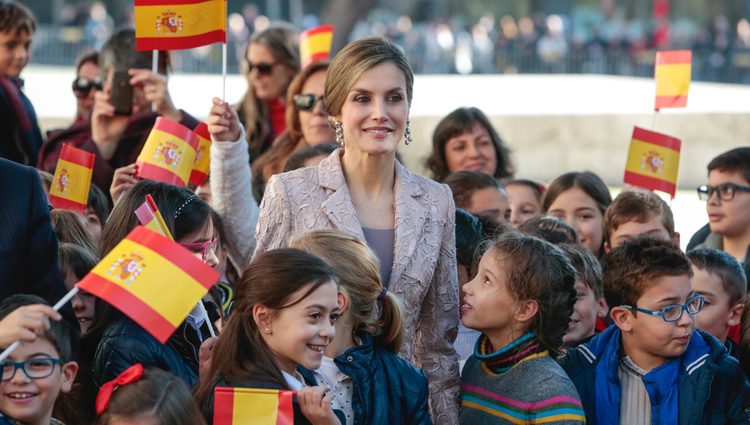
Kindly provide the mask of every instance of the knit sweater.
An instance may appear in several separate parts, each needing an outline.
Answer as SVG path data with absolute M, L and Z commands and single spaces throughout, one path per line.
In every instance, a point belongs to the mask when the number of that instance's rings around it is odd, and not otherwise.
M 492 349 L 486 336 L 482 335 L 477 342 L 475 354 L 471 356 L 464 367 L 462 375 L 460 423 L 468 425 L 501 424 L 585 424 L 585 415 L 577 392 L 573 384 L 559 365 L 550 357 L 548 351 L 541 349 L 533 334 L 527 334 L 515 343 L 495 352 L 483 352 Z

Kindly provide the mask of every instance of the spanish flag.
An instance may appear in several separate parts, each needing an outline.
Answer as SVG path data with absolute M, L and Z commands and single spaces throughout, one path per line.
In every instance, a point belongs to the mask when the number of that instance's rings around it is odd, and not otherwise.
M 294 391 L 227 387 L 217 387 L 215 391 L 214 412 L 214 425 L 294 425 L 293 400 Z
M 56 167 L 52 184 L 48 197 L 51 204 L 56 208 L 73 210 L 85 214 L 87 206 L 90 187 L 92 178 L 95 154 L 65 144 L 62 148 Z
M 173 238 L 151 195 L 147 194 L 145 198 L 145 202 L 134 211 L 141 225 L 151 230 L 159 233 L 173 240 Z
M 302 32 L 299 37 L 300 55 L 302 70 L 314 62 L 328 60 L 330 57 L 330 53 L 334 29 L 333 25 L 325 25 L 314 27 Z
M 197 136 L 199 141 L 196 157 L 190 177 L 189 182 L 198 186 L 200 186 L 204 184 L 208 178 L 210 169 L 210 151 L 211 141 L 206 122 L 202 122 L 195 128 L 194 132 Z
M 189 251 L 170 239 L 157 233 L 138 226 L 110 252 L 104 258 L 93 270 L 78 283 L 78 287 L 91 293 L 117 308 L 141 326 L 159 341 L 165 343 L 199 301 L 219 278 L 219 273 L 202 262 Z
M 140 51 L 145 50 L 169 50 L 188 49 L 214 43 L 226 43 L 226 31 L 227 11 L 226 0 L 135 0 L 134 17 L 136 33 L 136 49 Z
M 681 141 L 673 137 L 636 127 L 635 126 L 628 154 L 624 178 L 624 183 L 651 190 L 657 190 L 668 193 L 674 198 L 676 192 L 680 155 Z
M 659 110 L 662 108 L 682 108 L 686 107 L 689 87 L 691 78 L 691 51 L 686 50 L 682 51 L 661 51 L 656 53 L 656 64 L 655 71 L 656 89 L 655 110 Z
M 158 117 L 152 130 L 143 148 L 136 161 L 138 168 L 138 177 L 159 181 L 183 187 L 187 184 L 195 161 L 198 144 L 198 138 L 193 131 L 176 122 L 163 117 Z

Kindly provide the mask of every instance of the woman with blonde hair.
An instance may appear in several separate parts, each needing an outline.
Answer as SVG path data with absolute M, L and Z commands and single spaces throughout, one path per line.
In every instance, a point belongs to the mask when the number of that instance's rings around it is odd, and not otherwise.
M 428 406 L 428 381 L 421 371 L 397 356 L 403 342 L 404 326 L 401 308 L 398 298 L 382 286 L 377 257 L 365 244 L 355 237 L 336 230 L 317 230 L 292 239 L 289 246 L 308 252 L 321 258 L 329 264 L 339 279 L 339 290 L 345 298 L 336 327 L 336 334 L 333 340 L 326 348 L 321 366 L 315 373 L 316 380 L 326 385 L 333 395 L 333 408 L 344 412 L 347 424 L 352 424 L 356 416 L 357 422 L 373 425 L 431 424 Z
M 399 297 L 406 307 L 404 342 L 399 355 L 421 368 L 430 381 L 430 402 L 432 418 L 437 424 L 455 424 L 458 420 L 459 397 L 458 357 L 453 346 L 458 326 L 458 295 L 455 246 L 455 208 L 449 187 L 410 172 L 396 160 L 396 149 L 403 138 L 407 144 L 411 139 L 408 117 L 413 91 L 413 74 L 404 54 L 396 45 L 381 37 L 369 37 L 350 43 L 337 54 L 329 66 L 325 87 L 325 104 L 337 142 L 341 147 L 318 165 L 276 175 L 270 179 L 259 211 L 248 203 L 227 209 L 226 223 L 233 240 L 242 242 L 243 249 L 235 249 L 235 262 L 241 266 L 248 264 L 251 256 L 287 246 L 291 236 L 317 229 L 337 229 L 353 235 L 373 249 L 380 262 L 380 277 L 387 289 Z M 239 140 L 243 135 L 235 116 L 225 102 L 215 97 L 208 119 L 209 129 L 217 145 Z

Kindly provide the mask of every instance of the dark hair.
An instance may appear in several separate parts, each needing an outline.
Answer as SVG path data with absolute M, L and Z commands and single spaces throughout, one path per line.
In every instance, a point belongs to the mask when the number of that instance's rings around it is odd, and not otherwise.
M 595 201 L 599 210 L 603 215 L 612 201 L 611 195 L 606 185 L 599 176 L 592 172 L 587 171 L 581 172 L 568 172 L 556 178 L 547 188 L 544 194 L 542 202 L 542 208 L 543 212 L 547 213 L 551 205 L 559 195 L 568 190 L 575 187 L 582 190 Z
M 303 168 L 307 160 L 320 156 L 328 156 L 336 150 L 339 146 L 332 144 L 321 144 L 323 145 L 307 146 L 302 148 L 292 153 L 288 158 L 285 164 L 283 172 L 286 172 L 298 169 Z
M 65 277 L 68 272 L 72 272 L 77 279 L 81 279 L 95 267 L 99 260 L 93 251 L 72 243 L 61 243 L 59 247 L 58 263 L 62 276 Z
M 646 190 L 634 189 L 621 192 L 608 207 L 604 215 L 604 241 L 611 243 L 610 238 L 613 232 L 620 226 L 628 222 L 634 221 L 640 223 L 644 223 L 654 217 L 660 217 L 662 224 L 670 237 L 674 237 L 675 232 L 674 227 L 674 220 L 672 212 L 666 202 L 653 192 Z
M 740 323 L 740 329 L 738 353 L 738 357 L 742 370 L 746 376 L 750 376 L 750 296 L 746 295 L 742 300 L 744 307 L 741 314 Z
M 723 153 L 717 156 L 710 161 L 707 167 L 709 173 L 714 170 L 717 170 L 723 172 L 736 172 L 741 173 L 745 181 L 750 183 L 750 147 L 739 147 Z
M 16 35 L 22 32 L 32 35 L 36 32 L 36 21 L 33 12 L 21 3 L 6 0 L 0 2 L 0 33 L 12 32 Z
M 96 252 L 96 245 L 88 231 L 83 216 L 70 210 L 58 209 L 52 209 L 50 213 L 51 224 L 57 236 L 58 241 L 62 243 L 67 242 L 81 246 L 92 252 Z
M 300 112 L 296 107 L 294 101 L 294 96 L 300 94 L 304 85 L 311 76 L 319 72 L 325 72 L 328 68 L 328 62 L 314 62 L 297 74 L 290 84 L 287 90 L 286 123 L 286 130 L 276 138 L 270 148 L 254 162 L 254 168 L 255 180 L 262 175 L 262 181 L 268 181 L 272 175 L 282 172 L 285 164 L 292 153 L 308 145 L 304 139 L 299 116 Z
M 142 377 L 136 381 L 126 385 L 119 386 L 112 396 L 105 412 L 98 417 L 96 423 L 98 425 L 107 425 L 113 420 L 119 418 L 126 418 L 135 419 L 145 415 L 153 415 L 160 425 L 205 425 L 203 418 L 186 384 L 180 379 L 168 372 L 157 368 L 149 368 L 144 370 Z
M 58 321 L 50 320 L 50 327 L 44 331 L 43 337 L 51 343 L 58 352 L 60 358 L 64 363 L 76 360 L 76 350 L 79 335 L 78 330 L 71 327 L 67 320 L 62 319 Z M 25 294 L 16 294 L 8 297 L 0 302 L 0 321 L 20 307 L 37 304 L 50 305 L 43 299 L 35 295 Z M 0 347 L 4 349 L 8 347 Z
M 722 289 L 728 294 L 730 306 L 739 303 L 747 293 L 747 278 L 741 264 L 731 255 L 721 250 L 705 248 L 688 251 L 687 256 L 693 266 L 700 270 L 703 270 L 719 278 L 722 284 Z
M 495 188 L 499 190 L 503 190 L 499 182 L 493 177 L 484 173 L 476 171 L 458 171 L 447 176 L 443 182 L 448 185 L 452 192 L 456 207 L 467 209 L 471 204 L 472 197 L 475 192 L 487 188 Z
M 562 244 L 579 244 L 579 239 L 575 229 L 563 221 L 553 216 L 538 216 L 532 218 L 521 224 L 518 228 L 519 232 L 541 238 L 555 245 Z
M 507 232 L 500 236 L 491 246 L 492 251 L 488 251 L 486 255 L 490 253 L 502 264 L 510 292 L 516 300 L 535 300 L 538 304 L 538 311 L 527 330 L 535 333 L 541 345 L 555 357 L 559 356 L 563 337 L 567 330 L 576 300 L 575 282 L 576 272 L 568 259 L 561 249 L 539 238 L 515 232 Z
M 212 359 L 209 371 L 201 380 L 195 391 L 196 400 L 202 409 L 211 408 L 210 403 L 214 388 L 219 380 L 240 381 L 250 379 L 266 381 L 287 389 L 287 385 L 280 370 L 273 361 L 274 356 L 261 334 L 253 317 L 253 306 L 262 305 L 272 310 L 281 310 L 300 302 L 321 286 L 337 279 L 331 267 L 318 257 L 298 249 L 286 248 L 264 252 L 256 256 L 244 272 L 237 284 L 232 312 L 225 324 L 221 334 L 212 351 Z M 304 295 L 293 303 L 289 303 L 290 297 L 300 290 L 304 291 Z
M 576 271 L 576 278 L 593 291 L 594 295 L 598 299 L 603 296 L 602 269 L 598 259 L 587 249 L 579 245 L 564 244 L 559 246 L 567 256 Z
M 505 144 L 496 131 L 485 114 L 480 109 L 473 107 L 461 107 L 451 112 L 439 122 L 433 134 L 433 142 L 432 151 L 426 162 L 426 166 L 431 170 L 433 178 L 438 181 L 443 181 L 450 173 L 447 164 L 445 148 L 449 140 L 471 130 L 476 124 L 480 124 L 488 133 L 492 141 L 496 154 L 497 166 L 493 176 L 499 179 L 512 177 L 514 171 L 510 157 L 510 150 Z
M 80 71 L 83 65 L 87 63 L 92 63 L 98 65 L 99 53 L 95 49 L 91 49 L 86 51 L 79 55 L 76 61 L 76 72 Z
M 470 276 L 473 276 L 481 256 L 493 241 L 503 233 L 510 230 L 507 226 L 501 224 L 496 221 L 487 219 L 480 217 L 460 208 L 456 208 L 456 224 L 455 228 L 456 238 L 456 249 L 457 263 L 462 266 L 466 267 Z
M 131 28 L 125 28 L 114 32 L 102 46 L 99 53 L 98 62 L 101 78 L 105 81 L 110 69 L 119 70 L 124 70 L 136 68 L 141 69 L 151 69 L 152 65 L 152 55 L 151 51 L 137 51 L 135 41 L 135 30 Z M 158 56 L 158 72 L 162 74 L 166 75 L 169 67 L 170 60 L 168 51 L 159 51 Z
M 676 244 L 670 241 L 665 241 L 641 235 L 628 240 L 605 255 L 602 266 L 603 272 L 603 282 L 605 298 L 610 308 L 617 307 L 623 305 L 637 306 L 637 301 L 651 284 L 653 280 L 666 276 L 680 276 L 685 275 L 691 278 L 693 274 L 689 260 Z
M 108 199 L 104 193 L 98 186 L 91 184 L 88 196 L 87 206 L 91 208 L 103 227 L 105 225 L 110 212 L 110 207 Z
M 514 185 L 524 186 L 532 190 L 537 200 L 540 204 L 543 196 L 546 190 L 545 186 L 540 183 L 531 180 L 525 179 L 514 179 L 505 183 L 506 187 Z

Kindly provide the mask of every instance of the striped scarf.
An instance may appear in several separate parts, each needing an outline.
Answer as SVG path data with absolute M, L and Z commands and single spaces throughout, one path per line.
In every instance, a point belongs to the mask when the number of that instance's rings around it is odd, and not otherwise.
M 541 345 L 534 332 L 527 332 L 507 346 L 497 351 L 492 351 L 494 350 L 488 337 L 484 333 L 477 341 L 474 354 L 482 363 L 484 370 L 491 374 L 501 374 L 509 370 L 516 365 L 532 359 L 549 355 L 548 351 Z

